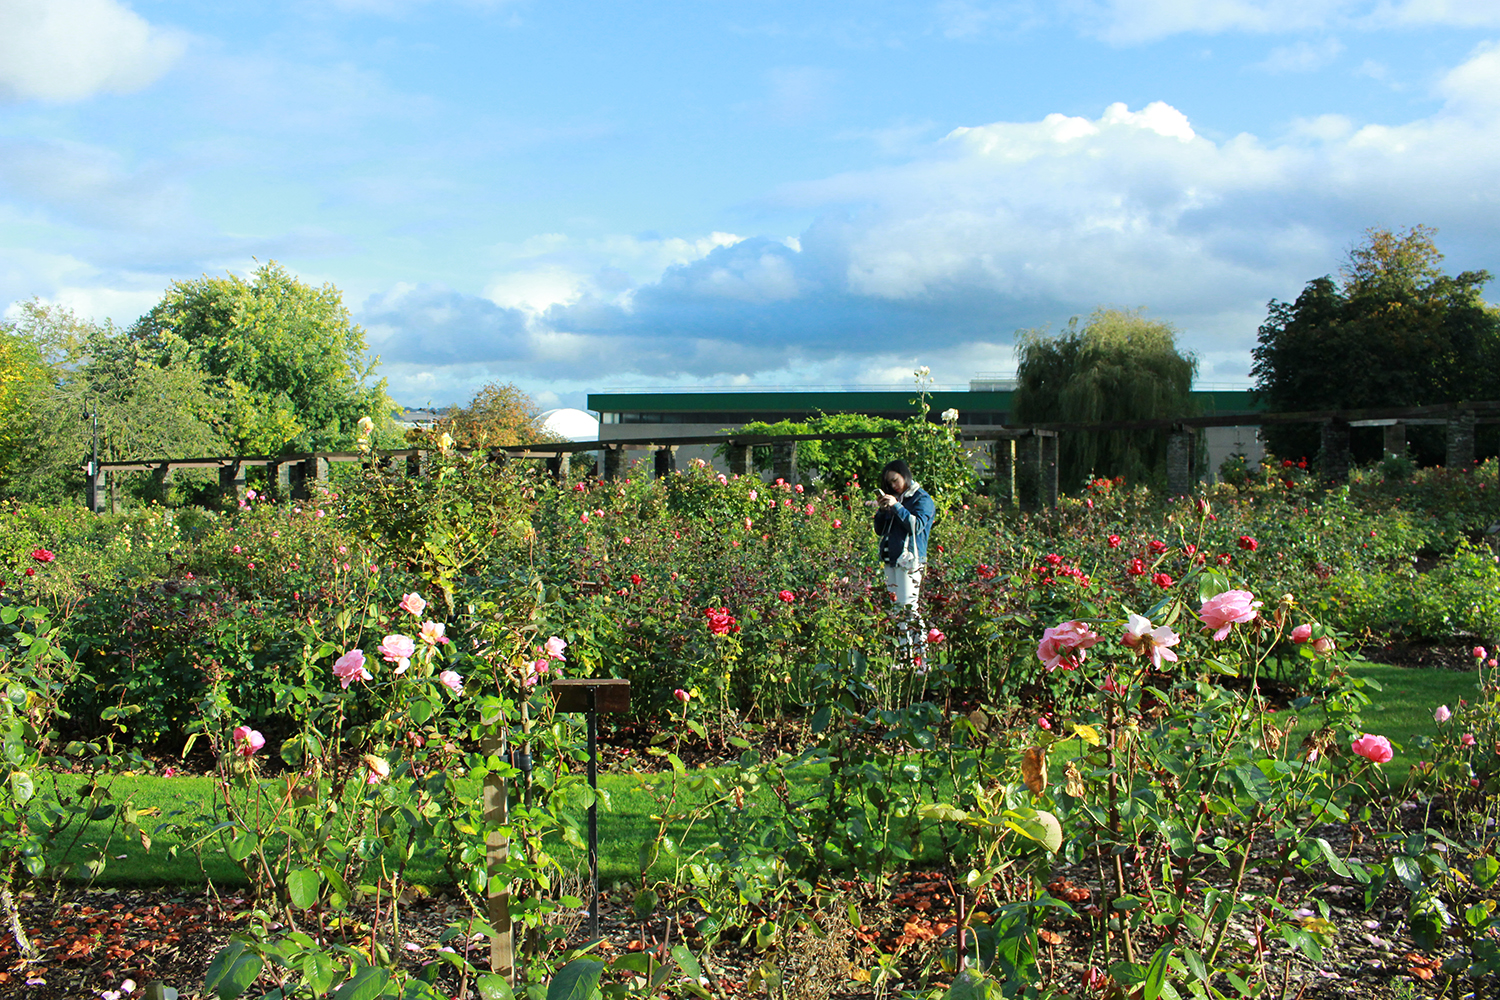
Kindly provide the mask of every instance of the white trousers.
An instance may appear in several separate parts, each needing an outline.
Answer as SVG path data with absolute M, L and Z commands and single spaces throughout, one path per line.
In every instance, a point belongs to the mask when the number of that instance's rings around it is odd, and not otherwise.
M 909 570 L 896 566 L 883 565 L 887 591 L 893 598 L 890 613 L 897 626 L 898 652 L 910 661 L 925 655 L 925 629 L 918 610 L 920 591 L 924 568 Z

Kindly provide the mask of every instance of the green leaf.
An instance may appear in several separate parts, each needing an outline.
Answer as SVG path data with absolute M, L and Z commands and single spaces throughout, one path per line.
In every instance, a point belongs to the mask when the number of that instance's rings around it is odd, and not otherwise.
M 288 874 L 287 879 L 288 892 L 293 905 L 300 909 L 308 909 L 318 901 L 318 892 L 321 880 L 316 872 L 306 869 L 295 869 Z
M 352 978 L 343 984 L 333 996 L 333 1000 L 375 1000 L 381 993 L 390 977 L 389 971 L 371 966 L 364 966 L 357 970 Z
M 30 800 L 34 794 L 35 790 L 34 782 L 27 772 L 18 770 L 12 773 L 10 780 L 12 794 L 18 803 L 24 803 Z
M 1481 855 L 1474 863 L 1472 871 L 1475 884 L 1482 888 L 1488 888 L 1500 875 L 1500 863 L 1493 855 Z
M 247 829 L 241 831 L 230 840 L 227 849 L 228 855 L 231 860 L 237 863 L 251 856 L 255 851 L 257 844 L 254 832 Z
M 1329 866 L 1335 873 L 1343 877 L 1351 877 L 1351 872 L 1349 868 L 1337 854 L 1325 838 L 1316 838 L 1315 842 L 1323 855 Z
M 1193 976 L 1201 983 L 1208 983 L 1208 971 L 1202 957 L 1197 951 L 1190 949 L 1185 949 L 1184 956 L 1188 967 Z
M 605 966 L 604 962 L 588 958 L 576 958 L 560 969 L 547 988 L 546 1000 L 600 1000 L 602 994 L 599 987 L 599 981 Z
M 210 965 L 205 978 L 205 989 L 214 991 L 219 1000 L 235 1000 L 254 982 L 264 963 L 259 955 L 246 950 L 245 941 L 232 940 L 215 957 Z
M 966 968 L 956 977 L 945 996 L 945 1000 L 985 1000 L 989 997 L 992 981 L 971 969 Z
M 513 1000 L 514 993 L 508 979 L 503 976 L 492 974 L 487 974 L 479 978 L 476 984 L 482 1000 Z
M 1148 969 L 1143 985 L 1143 1000 L 1158 1000 L 1165 984 L 1169 958 L 1172 950 L 1172 945 L 1165 945 L 1155 953 Z
M 433 711 L 433 707 L 428 701 L 421 699 L 414 699 L 409 706 L 409 714 L 412 721 L 419 724 L 424 723 L 431 718 Z

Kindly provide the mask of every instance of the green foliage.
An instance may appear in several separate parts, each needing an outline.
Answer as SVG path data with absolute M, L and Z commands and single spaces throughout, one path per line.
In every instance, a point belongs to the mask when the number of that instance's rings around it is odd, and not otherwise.
M 1012 421 L 1019 424 L 1058 422 L 1117 422 L 1191 415 L 1191 385 L 1197 370 L 1197 359 L 1178 351 L 1175 330 L 1165 322 L 1147 319 L 1139 313 L 1100 308 L 1080 327 L 1075 316 L 1064 333 L 1055 337 L 1040 329 L 1018 333 L 1019 361 Z M 1094 478 L 1123 476 L 1130 483 L 1159 483 L 1164 481 L 1167 435 L 1164 431 L 1110 431 L 1066 434 L 1060 441 L 1059 480 L 1070 489 Z
M 241 454 L 273 454 L 285 451 L 342 450 L 354 447 L 359 418 L 369 416 L 380 434 L 389 434 L 391 405 L 383 382 L 368 383 L 374 362 L 367 358 L 364 331 L 352 321 L 337 289 L 330 285 L 315 289 L 297 280 L 273 261 L 259 268 L 248 282 L 234 275 L 173 283 L 162 301 L 132 326 L 128 334 L 150 362 L 164 369 L 190 367 L 209 377 L 225 413 L 222 434 L 234 452 Z
M 1364 243 L 1351 249 L 1339 284 L 1329 275 L 1311 280 L 1293 304 L 1272 300 L 1253 353 L 1257 395 L 1271 410 L 1342 409 L 1420 405 L 1467 399 L 1491 399 L 1500 394 L 1500 314 L 1485 303 L 1479 292 L 1492 277 L 1487 271 L 1467 271 L 1451 277 L 1439 269 L 1443 257 L 1432 240 L 1435 231 L 1419 225 L 1404 232 L 1370 229 Z M 1291 454 L 1314 454 L 1318 447 L 1316 430 L 1286 425 L 1266 429 L 1271 449 Z
M 893 437 L 841 441 L 798 441 L 798 468 L 813 473 L 808 478 L 826 489 L 844 493 L 860 483 L 869 488 L 878 482 L 880 471 L 887 462 L 902 456 Z M 805 421 L 751 422 L 734 429 L 739 433 L 762 435 L 786 435 L 885 432 L 895 432 L 905 425 L 900 421 L 858 414 L 819 414 Z M 767 473 L 773 470 L 772 446 L 764 445 L 753 448 L 753 463 L 757 472 Z M 719 452 L 722 459 L 725 450 L 721 445 Z

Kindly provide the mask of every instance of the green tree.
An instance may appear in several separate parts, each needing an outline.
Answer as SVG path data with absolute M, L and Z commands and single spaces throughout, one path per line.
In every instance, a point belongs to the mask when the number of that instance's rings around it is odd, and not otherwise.
M 141 347 L 107 323 L 100 325 L 76 316 L 69 310 L 34 300 L 22 304 L 19 320 L 0 328 L 0 493 L 32 499 L 76 495 L 83 487 L 83 464 L 92 451 L 92 422 L 84 414 L 98 414 L 100 458 L 107 461 L 189 457 L 224 453 L 225 446 L 216 429 L 223 416 L 223 404 L 209 390 L 209 376 L 194 367 L 160 368 L 143 355 Z
M 872 489 L 879 483 L 879 474 L 885 463 L 902 456 L 896 438 L 892 437 L 840 441 L 803 441 L 798 443 L 798 470 L 816 470 L 818 480 L 825 489 L 840 491 L 857 481 L 863 488 Z M 735 429 L 738 433 L 764 435 L 796 435 L 898 431 L 902 426 L 901 421 L 855 413 L 819 414 L 804 421 L 750 422 Z M 761 473 L 773 469 L 773 449 L 769 445 L 753 448 L 754 468 Z
M 479 390 L 467 406 L 449 410 L 431 433 L 435 436 L 447 432 L 459 447 L 483 448 L 525 445 L 556 439 L 543 426 L 540 409 L 529 395 L 512 383 L 489 383 Z
M 1011 422 L 1022 424 L 1056 422 L 1116 422 L 1190 415 L 1191 386 L 1197 370 L 1196 358 L 1177 349 L 1175 329 L 1167 322 L 1146 319 L 1139 311 L 1097 309 L 1081 327 L 1075 316 L 1064 333 L 1055 336 L 1040 328 L 1018 333 L 1019 361 Z M 1129 482 L 1159 482 L 1164 479 L 1167 438 L 1166 431 L 1103 431 L 1064 433 L 1059 443 L 1059 476 L 1064 488 L 1081 487 L 1092 476 L 1124 476 Z
M 1403 232 L 1368 229 L 1364 242 L 1350 250 L 1337 284 L 1330 275 L 1311 280 L 1293 304 L 1272 300 L 1253 353 L 1257 395 L 1272 412 L 1423 405 L 1466 399 L 1493 399 L 1500 395 L 1500 315 L 1483 301 L 1479 291 L 1492 277 L 1487 271 L 1465 271 L 1453 277 L 1443 273 L 1433 229 L 1419 225 Z M 1308 427 L 1288 426 L 1267 429 L 1271 451 L 1282 454 L 1312 454 L 1318 447 L 1317 430 Z
M 310 287 L 272 261 L 257 269 L 249 282 L 233 275 L 174 283 L 160 302 L 128 331 L 149 362 L 162 369 L 190 367 L 207 374 L 224 408 L 223 436 L 230 449 L 242 454 L 351 449 L 357 440 L 359 418 L 367 415 L 375 422 L 377 439 L 391 436 L 391 404 L 384 381 L 369 381 L 378 360 L 369 358 L 363 329 L 353 322 L 335 286 Z

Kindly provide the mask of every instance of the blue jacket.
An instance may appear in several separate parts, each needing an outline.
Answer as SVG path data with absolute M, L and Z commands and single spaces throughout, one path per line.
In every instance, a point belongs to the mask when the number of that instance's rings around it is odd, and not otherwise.
M 880 508 L 874 516 L 873 525 L 875 533 L 880 536 L 879 555 L 884 564 L 894 566 L 902 553 L 908 533 L 912 533 L 919 562 L 925 564 L 929 537 L 936 513 L 933 498 L 915 483 L 900 497 L 896 506 L 890 509 Z

